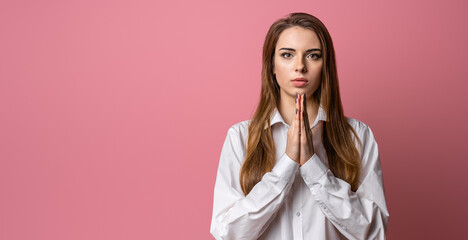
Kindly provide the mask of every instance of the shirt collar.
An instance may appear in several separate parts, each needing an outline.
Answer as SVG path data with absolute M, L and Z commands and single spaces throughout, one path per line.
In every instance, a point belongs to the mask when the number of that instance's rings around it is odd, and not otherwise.
M 275 108 L 270 120 L 270 126 L 272 126 L 275 124 L 280 122 L 284 124 L 285 125 L 287 125 L 279 112 L 277 108 Z M 317 116 L 314 122 L 311 127 L 312 129 L 318 122 L 319 121 L 327 121 L 327 115 L 325 111 L 320 104 L 318 111 Z M 268 126 L 265 126 L 265 130 L 267 127 Z

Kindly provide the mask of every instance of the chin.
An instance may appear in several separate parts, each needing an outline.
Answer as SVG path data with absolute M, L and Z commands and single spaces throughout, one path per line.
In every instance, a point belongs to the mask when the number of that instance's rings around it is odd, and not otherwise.
M 298 88 L 300 89 L 293 89 L 294 92 L 293 93 L 294 96 L 296 92 L 300 94 L 304 94 L 308 95 L 314 93 L 310 90 L 312 89 Z

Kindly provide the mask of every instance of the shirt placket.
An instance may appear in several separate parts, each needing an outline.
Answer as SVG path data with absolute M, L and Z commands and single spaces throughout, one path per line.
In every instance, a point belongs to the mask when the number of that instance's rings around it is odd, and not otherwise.
M 295 195 L 293 197 L 293 211 L 294 209 L 293 215 L 294 213 L 293 220 L 293 235 L 294 233 L 293 239 L 296 240 L 302 240 L 303 238 L 303 212 L 302 205 L 303 207 L 302 200 L 303 202 L 302 195 L 302 186 L 301 188 L 302 183 L 301 178 L 300 180 L 301 176 L 297 171 L 295 182 L 294 180 L 294 190 Z

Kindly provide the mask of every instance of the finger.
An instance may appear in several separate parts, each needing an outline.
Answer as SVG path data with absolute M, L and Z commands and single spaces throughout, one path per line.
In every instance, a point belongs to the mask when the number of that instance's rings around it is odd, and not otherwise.
M 308 114 L 307 109 L 307 101 L 305 93 L 304 95 L 304 104 L 303 102 L 304 116 L 305 128 L 308 129 L 310 129 L 309 124 Z
M 298 104 L 298 97 L 299 97 L 297 92 L 296 91 L 295 102 L 295 106 L 296 110 L 295 114 L 297 115 L 298 109 L 299 111 Z
M 300 130 L 302 126 L 302 108 L 301 106 L 302 96 L 303 95 L 299 94 L 298 99 L 298 104 L 297 102 L 298 108 L 298 127 L 297 131 L 299 136 L 301 135 L 301 131 Z
M 305 129 L 309 130 L 310 128 L 310 123 L 308 118 L 307 105 L 307 100 L 305 95 L 304 97 L 304 119 Z
M 303 104 L 304 112 L 307 112 L 307 103 L 306 94 L 304 94 L 304 103 Z
M 297 108 L 298 108 L 296 120 L 296 126 L 297 128 L 295 130 L 296 138 L 299 150 L 298 157 L 299 155 L 298 161 L 300 162 L 301 151 L 302 152 L 300 145 L 301 146 L 301 109 L 300 105 L 301 97 L 299 94 L 298 99 L 298 100 L 296 104 Z
M 299 128 L 299 96 L 297 92 L 295 100 L 296 105 L 295 116 L 292 125 L 292 130 L 293 136 L 298 137 L 297 129 Z
M 296 94 L 297 96 L 296 107 L 298 110 L 298 111 L 302 110 L 300 108 L 300 101 L 301 95 L 297 93 Z
M 296 116 L 298 120 L 299 118 L 300 107 L 299 104 L 300 100 L 300 96 L 296 91 L 296 99 L 295 103 L 296 111 Z M 296 126 L 298 126 L 297 124 Z
M 304 115 L 306 114 L 306 112 L 304 108 L 304 96 L 306 95 L 302 95 L 300 103 L 301 107 L 300 107 L 302 111 L 301 114 L 300 122 L 301 126 L 300 130 L 301 134 L 301 137 L 304 137 L 306 136 L 305 128 L 307 125 L 307 123 L 305 123 L 304 118 L 308 117 Z M 303 139 L 305 138 L 301 138 Z
M 301 114 L 302 116 L 302 122 L 303 124 L 304 117 L 306 116 L 304 116 L 306 112 L 306 109 L 304 107 L 305 96 L 304 93 L 301 97 L 300 107 L 302 112 Z
M 296 91 L 295 105 L 296 109 L 296 116 L 298 116 L 299 106 L 298 102 L 299 104 L 299 95 Z
M 304 127 L 306 138 L 307 143 L 309 146 L 313 144 L 313 135 L 311 130 L 309 121 L 308 117 L 307 108 L 306 106 L 307 102 L 306 96 L 304 96 Z

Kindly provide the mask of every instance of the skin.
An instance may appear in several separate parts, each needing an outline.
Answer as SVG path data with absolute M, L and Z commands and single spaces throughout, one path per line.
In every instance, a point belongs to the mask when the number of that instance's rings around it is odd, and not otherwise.
M 300 27 L 295 26 L 284 30 L 280 35 L 275 50 L 273 72 L 276 76 L 277 81 L 280 88 L 280 104 L 278 109 L 285 122 L 290 126 L 287 135 L 287 139 L 286 154 L 293 160 L 302 165 L 306 163 L 315 153 L 313 145 L 313 136 L 310 126 L 315 120 L 318 110 L 319 104 L 313 100 L 312 95 L 320 86 L 323 61 L 320 41 L 314 31 Z M 292 80 L 299 77 L 305 77 L 308 82 L 306 86 L 298 87 L 294 86 Z M 317 49 L 319 50 L 307 51 L 311 49 Z M 287 47 L 289 50 L 282 49 Z M 295 100 L 297 93 L 297 102 Z

